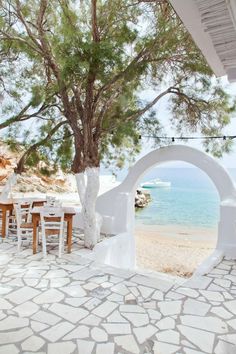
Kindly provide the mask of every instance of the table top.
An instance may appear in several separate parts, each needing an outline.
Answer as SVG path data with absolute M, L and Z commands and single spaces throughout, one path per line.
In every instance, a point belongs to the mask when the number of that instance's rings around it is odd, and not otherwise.
M 53 210 L 51 211 L 62 211 L 65 213 L 63 214 L 68 214 L 75 215 L 76 213 L 75 209 L 72 207 L 46 207 L 46 208 L 47 211 L 51 209 Z M 40 214 L 40 213 L 44 208 L 45 210 L 45 207 L 41 206 L 42 207 L 35 207 L 31 210 L 31 214 Z
M 40 198 L 36 198 L 30 197 L 32 198 L 17 198 L 3 199 L 1 200 L 0 198 L 0 206 L 1 204 L 4 205 L 11 205 L 15 203 L 21 203 L 26 201 L 39 202 L 46 202 L 46 199 Z

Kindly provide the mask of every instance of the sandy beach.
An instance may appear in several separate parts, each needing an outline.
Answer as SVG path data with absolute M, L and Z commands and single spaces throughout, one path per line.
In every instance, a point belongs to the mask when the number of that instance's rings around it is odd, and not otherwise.
M 139 268 L 153 270 L 183 277 L 190 277 L 196 268 L 207 256 L 211 254 L 216 244 L 217 229 L 213 229 L 193 228 L 176 225 L 160 226 L 146 225 L 136 224 L 135 236 L 136 242 L 137 265 Z

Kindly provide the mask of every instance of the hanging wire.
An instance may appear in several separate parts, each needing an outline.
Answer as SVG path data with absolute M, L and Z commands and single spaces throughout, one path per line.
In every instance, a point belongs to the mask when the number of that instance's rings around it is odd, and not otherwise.
M 232 135 L 214 136 L 176 136 L 153 136 L 139 135 L 139 139 L 145 138 L 149 138 L 165 140 L 170 140 L 173 142 L 175 142 L 175 140 L 196 140 L 213 139 L 221 139 L 225 140 L 229 139 L 232 140 L 236 138 L 236 135 Z

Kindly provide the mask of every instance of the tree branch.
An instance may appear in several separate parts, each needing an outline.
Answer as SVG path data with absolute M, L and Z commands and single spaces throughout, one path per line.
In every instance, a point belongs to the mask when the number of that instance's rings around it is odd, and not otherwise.
M 54 104 L 52 105 L 48 105 L 44 102 L 38 110 L 30 114 L 26 114 L 27 110 L 31 107 L 31 102 L 30 102 L 15 116 L 12 117 L 8 119 L 2 123 L 0 123 L 0 130 L 5 128 L 17 122 L 21 122 L 35 117 L 38 117 L 42 119 L 44 118 L 42 116 L 42 118 L 40 117 L 40 113 L 44 112 L 46 109 L 54 107 L 58 108 L 60 110 L 58 106 Z
M 145 113 L 151 108 L 163 97 L 168 94 L 172 92 L 173 87 L 169 87 L 168 89 L 164 91 L 160 94 L 157 96 L 143 108 L 139 110 L 138 110 L 127 117 L 126 121 L 134 120 L 136 119 Z
M 171 93 L 173 93 L 179 96 L 182 96 L 187 101 L 192 104 L 194 104 L 190 101 L 192 101 L 196 103 L 201 102 L 205 104 L 205 105 L 209 105 L 207 104 L 210 103 L 203 99 L 198 99 L 194 97 L 190 96 L 189 96 L 182 91 L 180 91 L 180 89 L 176 87 L 175 87 L 171 89 Z
M 99 42 L 100 40 L 100 38 L 97 23 L 97 0 L 91 0 L 92 4 L 91 3 L 92 7 L 91 11 L 92 13 L 92 31 L 93 41 L 95 42 Z
M 17 166 L 15 169 L 15 173 L 20 174 L 22 173 L 24 169 L 24 165 L 27 158 L 31 153 L 37 150 L 37 148 L 43 145 L 48 142 L 51 138 L 58 130 L 61 126 L 67 123 L 67 121 L 65 120 L 59 123 L 49 132 L 47 136 L 29 147 L 24 153 L 20 159 L 17 164 Z
M 84 109 L 81 101 L 80 94 L 78 87 L 72 87 L 72 90 L 74 94 L 74 97 L 76 108 L 79 114 L 81 121 L 83 121 L 84 117 Z
M 125 116 L 125 121 L 128 122 L 136 119 L 145 113 L 157 103 L 161 98 L 170 93 L 173 88 L 174 87 L 170 87 L 157 96 L 143 108 L 138 110 L 130 115 L 126 117 Z M 103 131 L 105 133 L 113 131 L 117 126 L 117 124 L 116 123 L 108 127 L 110 128 Z M 112 122 L 112 119 L 111 120 Z
M 48 4 L 48 0 L 41 0 L 40 3 L 40 7 L 38 16 L 37 20 L 37 24 L 39 36 L 40 41 L 43 53 L 43 56 L 47 63 L 46 66 L 48 65 L 51 69 L 58 82 L 59 90 L 64 107 L 64 113 L 74 130 L 76 129 L 76 121 L 72 120 L 71 116 L 72 116 L 71 112 L 69 99 L 65 83 L 62 79 L 60 70 L 55 60 L 51 49 L 46 37 L 45 36 L 45 32 L 43 26 L 44 18 Z
M 17 41 L 23 43 L 33 50 L 34 51 L 41 55 L 42 55 L 41 51 L 37 49 L 37 48 L 33 46 L 27 41 L 20 37 L 10 35 L 10 34 L 2 30 L 0 30 L 0 33 L 4 36 L 1 36 L 1 39 L 4 40 Z
M 130 63 L 125 69 L 116 75 L 107 83 L 100 88 L 97 94 L 94 99 L 94 104 L 95 106 L 100 97 L 103 92 L 111 88 L 111 86 L 117 82 L 119 80 L 125 77 L 139 62 L 142 59 L 149 53 L 149 49 L 147 48 L 143 48 Z
M 101 132 L 101 128 L 103 120 L 104 117 L 107 112 L 112 105 L 112 104 L 117 97 L 118 97 L 122 90 L 121 88 L 119 89 L 117 89 L 114 93 L 107 101 L 107 102 L 103 104 L 100 112 L 97 119 L 95 129 L 96 127 L 95 136 L 95 140 L 99 138 Z
M 0 129 L 3 129 L 16 122 L 22 121 L 21 120 L 22 116 L 24 116 L 25 112 L 31 107 L 31 103 L 28 103 L 19 113 L 18 115 L 10 118 L 5 121 L 6 122 L 0 123 Z
M 19 0 L 16 0 L 16 14 L 19 19 L 24 26 L 28 35 L 35 45 L 41 50 L 42 49 L 40 44 L 31 30 L 24 18 L 24 17 L 21 12 L 21 4 Z

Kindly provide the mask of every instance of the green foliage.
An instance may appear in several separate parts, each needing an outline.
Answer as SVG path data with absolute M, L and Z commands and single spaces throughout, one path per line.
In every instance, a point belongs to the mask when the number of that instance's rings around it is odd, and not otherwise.
M 10 144 L 17 140 L 27 149 L 35 143 L 40 143 L 26 161 L 27 166 L 34 166 L 41 159 L 51 166 L 60 165 L 63 170 L 69 170 L 76 151 L 80 151 L 80 161 L 92 164 L 98 149 L 99 158 L 104 160 L 107 165 L 116 160 L 116 167 L 122 167 L 127 160 L 131 163 L 134 157 L 141 149 L 141 141 L 138 135 L 156 136 L 165 134 L 165 127 L 161 127 L 159 114 L 154 109 L 153 97 L 157 96 L 169 89 L 166 93 L 172 118 L 171 123 L 180 134 L 186 132 L 196 132 L 206 135 L 219 135 L 227 125 L 236 109 L 236 105 L 212 76 L 212 72 L 190 36 L 168 2 L 139 2 L 135 0 L 97 0 L 96 17 L 96 27 L 92 20 L 92 1 L 54 0 L 44 2 L 33 0 L 26 1 L 2 0 L 0 12 L 0 75 L 3 79 L 0 88 L 4 93 L 5 100 L 0 112 L 0 124 L 4 122 L 10 126 L 7 136 Z M 216 155 L 229 151 L 232 144 L 228 142 L 222 145 L 205 140 L 204 147 Z M 142 93 L 146 88 L 152 93 L 146 101 L 140 98 Z M 67 125 L 54 129 L 61 120 L 67 120 Z M 162 142 L 155 138 L 154 145 L 160 146 Z M 43 13 L 40 4 L 47 4 Z M 43 18 L 40 25 L 40 13 Z
M 62 139 L 58 144 L 58 146 L 56 152 L 56 164 L 59 164 L 63 172 L 68 172 L 71 166 L 71 163 L 73 155 L 73 142 L 71 138 L 72 137 L 68 137 L 70 133 L 69 129 L 66 126 L 63 133 L 66 138 Z
M 45 89 L 41 86 L 37 85 L 36 86 L 32 86 L 31 91 L 32 96 L 31 100 L 31 104 L 32 108 L 38 107 L 43 101 L 44 99 L 44 94 L 43 89 Z
M 39 170 L 39 172 L 44 176 L 49 177 L 53 174 L 54 170 L 52 173 L 52 170 L 51 170 L 46 167 L 41 167 Z
M 8 146 L 11 151 L 14 152 L 19 152 L 19 144 L 16 140 L 9 137 L 10 138 L 8 138 L 5 140 L 4 141 Z
M 229 139 L 225 140 L 219 139 L 210 140 L 212 139 L 205 139 L 204 144 L 206 152 L 211 153 L 216 157 L 219 158 L 225 153 L 230 153 L 232 150 L 233 145 L 233 141 Z
M 39 162 L 43 160 L 42 159 L 44 160 L 44 158 L 39 152 L 35 151 L 33 151 L 28 157 L 26 160 L 25 165 L 31 168 L 32 168 L 38 165 Z

